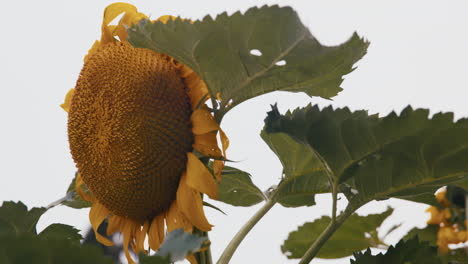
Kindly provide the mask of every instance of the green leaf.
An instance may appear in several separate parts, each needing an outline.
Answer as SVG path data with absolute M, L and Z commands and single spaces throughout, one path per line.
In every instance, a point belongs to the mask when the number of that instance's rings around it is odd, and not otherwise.
M 330 238 L 318 252 L 317 257 L 325 259 L 346 257 L 357 251 L 365 249 L 369 247 L 375 247 L 382 244 L 377 235 L 377 230 L 385 219 L 392 214 L 393 209 L 389 208 L 385 212 L 378 214 L 371 214 L 367 216 L 360 216 L 356 214 L 351 215 L 344 223 Z M 301 258 L 307 250 L 327 226 L 331 220 L 329 216 L 325 216 L 312 222 L 306 223 L 298 228 L 298 230 L 290 233 L 287 239 L 281 247 L 282 252 L 289 258 Z
M 128 41 L 135 47 L 148 49 L 169 55 L 194 70 L 206 83 L 212 98 L 217 98 L 218 92 L 221 100 L 219 108 L 215 109 L 223 114 L 239 103 L 254 97 L 274 91 L 304 92 L 311 96 L 320 96 L 324 98 L 331 98 L 341 91 L 342 76 L 352 71 L 353 64 L 359 60 L 366 52 L 368 43 L 355 34 L 344 44 L 332 47 L 323 46 L 318 41 L 301 22 L 296 12 L 290 7 L 265 6 L 251 8 L 243 14 L 237 12 L 229 16 L 224 12 L 213 19 L 208 15 L 201 21 L 170 20 L 166 24 L 144 20 L 128 30 Z M 260 51 L 260 56 L 253 54 L 255 50 Z
M 232 167 L 226 166 L 222 173 L 222 179 L 219 185 L 219 195 L 218 200 L 231 205 L 238 206 L 251 206 L 256 204 L 266 199 L 264 195 L 260 189 L 252 183 L 251 177 L 248 173 Z
M 77 245 L 79 245 L 82 238 L 83 237 L 79 234 L 79 230 L 71 226 L 63 224 L 51 224 L 42 231 L 38 236 L 42 239 L 49 240 L 53 239 L 58 240 L 63 240 L 63 239 L 67 240 L 71 243 Z
M 169 233 L 168 233 L 159 249 L 156 253 L 159 256 L 165 257 L 169 257 L 172 262 L 183 260 L 190 254 L 199 250 L 202 246 L 208 240 L 207 237 L 201 237 L 197 235 L 186 232 L 182 229 L 176 229 Z
M 422 229 L 416 227 L 410 230 L 402 239 L 406 241 L 415 238 L 413 237 L 418 237 L 420 241 L 424 241 L 428 242 L 431 246 L 437 246 L 437 235 L 439 227 L 440 226 L 434 225 L 426 225 L 428 226 Z
M 144 264 L 172 264 L 169 257 L 164 257 L 156 255 L 149 256 L 145 254 L 141 253 L 140 252 L 139 259 L 139 263 Z
M 262 130 L 261 135 L 262 139 L 267 143 L 270 148 L 277 156 L 280 160 L 283 166 L 283 172 L 284 176 L 277 188 L 274 198 L 281 204 L 286 207 L 311 206 L 315 204 L 315 194 L 319 193 L 328 192 L 330 188 L 326 173 L 319 159 L 308 146 L 298 143 L 285 133 L 273 133 L 269 134 Z
M 6 235 L 0 236 L 0 245 L 2 245 L 0 252 L 0 257 L 1 263 L 9 263 L 14 264 L 18 263 L 39 264 L 47 263 L 50 264 L 63 264 L 61 263 L 74 264 L 90 263 L 97 264 L 112 264 L 111 258 L 104 256 L 99 248 L 88 246 L 82 246 L 66 238 L 62 239 L 58 237 L 52 239 L 35 235 L 31 233 L 23 233 L 16 235 L 11 233 Z
M 33 208 L 28 211 L 26 206 L 20 201 L 16 203 L 11 201 L 5 201 L 0 208 L 0 233 L 12 231 L 16 234 L 24 233 L 27 232 L 31 233 L 36 234 L 36 225 L 40 217 L 47 209 L 45 208 Z
M 354 254 L 355 260 L 351 260 L 350 264 L 391 264 L 395 263 L 433 264 L 442 264 L 441 260 L 437 256 L 437 247 L 431 247 L 428 242 L 420 242 L 417 237 L 411 239 L 406 241 L 402 240 L 395 246 L 391 246 L 385 254 L 372 255 L 369 249 L 363 253 L 359 252 Z
M 426 193 L 434 193 L 436 189 L 449 183 L 468 179 L 468 119 L 463 119 L 453 122 L 453 113 L 437 113 L 429 120 L 427 110 L 421 109 L 413 110 L 410 106 L 403 110 L 399 116 L 394 113 L 382 118 L 375 115 L 369 116 L 366 111 L 351 112 L 347 108 L 334 110 L 330 106 L 321 110 L 316 106 L 309 106 L 281 115 L 274 106 L 265 121 L 265 132 L 270 133 L 282 132 L 314 150 L 331 172 L 334 179 L 342 183 L 348 180 L 353 182 L 356 199 L 364 202 L 376 199 L 386 199 L 391 197 L 407 199 Z
M 66 196 L 64 200 L 59 202 L 62 204 L 69 207 L 77 209 L 86 208 L 91 207 L 91 203 L 82 199 L 75 189 L 76 175 L 75 173 L 75 176 L 69 186 L 67 190 Z M 81 186 L 83 187 L 84 191 L 89 193 L 89 191 L 86 187 L 85 185 Z

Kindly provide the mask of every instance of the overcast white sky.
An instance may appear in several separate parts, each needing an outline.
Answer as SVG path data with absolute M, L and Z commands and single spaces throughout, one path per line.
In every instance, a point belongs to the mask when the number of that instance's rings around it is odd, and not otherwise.
M 468 1 L 395 1 L 332 1 L 328 0 L 314 1 L 176 1 L 128 1 L 134 4 L 143 12 L 155 18 L 168 14 L 194 19 L 202 18 L 206 14 L 215 15 L 224 11 L 231 13 L 257 5 L 269 4 L 290 5 L 298 12 L 303 22 L 324 45 L 336 45 L 348 39 L 355 30 L 371 42 L 368 54 L 358 64 L 359 68 L 345 78 L 343 90 L 332 102 L 310 97 L 300 94 L 274 93 L 243 103 L 228 114 L 222 124 L 232 143 L 228 153 L 230 159 L 241 161 L 233 165 L 251 173 L 254 181 L 262 190 L 277 183 L 281 173 L 281 164 L 259 136 L 269 105 L 277 101 L 281 112 L 313 102 L 321 105 L 348 106 L 352 109 L 368 109 L 372 113 L 386 114 L 393 109 L 399 111 L 407 105 L 432 109 L 431 113 L 442 111 L 454 111 L 457 118 L 468 117 L 468 91 L 466 81 L 468 74 Z M 59 106 L 68 90 L 74 86 L 85 55 L 95 39 L 99 39 L 102 14 L 105 7 L 114 1 L 70 0 L 19 1 L 6 1 L 2 4 L 0 50 L 0 200 L 21 200 L 29 206 L 45 206 L 63 195 L 75 172 L 75 167 L 69 153 L 66 131 L 67 115 Z M 297 263 L 297 260 L 288 260 L 281 254 L 280 246 L 289 233 L 305 222 L 330 213 L 328 196 L 319 196 L 317 206 L 287 210 L 278 205 L 256 226 L 240 246 L 231 263 Z M 211 235 L 213 255 L 217 258 L 237 230 L 259 207 L 237 208 L 218 203 L 227 216 L 207 208 L 208 217 L 215 226 Z M 360 214 L 383 211 L 387 204 L 399 206 L 382 230 L 388 229 L 392 224 L 405 221 L 402 231 L 417 225 L 423 227 L 428 216 L 424 212 L 426 206 L 393 200 L 372 203 L 359 210 Z M 40 220 L 39 230 L 53 222 L 67 223 L 84 230 L 88 225 L 88 209 L 77 210 L 58 206 L 46 213 Z M 331 261 L 317 259 L 312 263 L 350 263 L 346 259 Z M 389 237 L 388 242 L 395 243 L 402 236 L 401 232 Z

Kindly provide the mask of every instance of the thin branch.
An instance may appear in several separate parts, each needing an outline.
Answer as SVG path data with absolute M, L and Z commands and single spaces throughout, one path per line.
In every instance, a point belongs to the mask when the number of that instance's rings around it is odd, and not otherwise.
M 233 238 L 225 249 L 218 261 L 217 264 L 227 264 L 242 241 L 250 231 L 258 222 L 276 203 L 275 199 L 269 199 L 260 209 L 260 210 L 255 213 L 249 221 L 247 221 L 244 225 Z
M 326 228 L 314 242 L 309 248 L 304 255 L 299 263 L 300 264 L 308 264 L 316 255 L 325 243 L 333 234 L 345 221 L 352 213 L 361 206 L 352 206 L 350 203 L 342 214 L 335 221 L 331 221 Z

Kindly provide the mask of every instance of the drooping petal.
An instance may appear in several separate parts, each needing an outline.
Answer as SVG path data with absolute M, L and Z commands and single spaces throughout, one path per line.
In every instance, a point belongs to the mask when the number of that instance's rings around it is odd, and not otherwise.
M 226 151 L 229 146 L 229 140 L 227 136 L 224 131 L 220 128 L 219 130 L 220 134 L 221 142 L 222 144 L 223 154 L 226 158 Z
M 74 89 L 70 89 L 67 93 L 63 104 L 62 104 L 59 106 L 67 112 L 69 112 L 70 107 L 71 105 L 71 101 L 73 97 L 74 91 Z
M 134 225 L 132 220 L 128 219 L 123 226 L 121 232 L 123 236 L 123 246 L 126 257 L 129 264 L 135 264 L 135 263 L 131 257 L 129 251 L 129 245 L 131 241 L 134 237 Z
M 107 234 L 109 236 L 118 231 L 122 229 L 122 223 L 124 219 L 122 217 L 115 215 L 111 215 L 113 216 L 108 217 L 108 221 Z
M 202 231 L 210 231 L 212 226 L 207 220 L 203 210 L 203 206 L 201 197 L 200 193 L 187 185 L 187 176 L 184 174 L 181 178 L 177 192 L 176 196 L 177 198 L 177 203 L 182 214 L 197 228 Z
M 114 243 L 105 237 L 98 233 L 98 228 L 100 225 L 105 219 L 109 214 L 109 212 L 103 205 L 96 201 L 97 202 L 94 202 L 91 208 L 89 215 L 90 222 L 95 233 L 96 239 L 98 241 L 103 244 L 107 246 L 111 246 L 115 244 Z
M 146 220 L 143 225 L 143 228 L 138 227 L 136 231 L 135 237 L 136 243 L 136 253 L 142 252 L 141 251 L 146 253 L 146 251 L 144 248 L 144 242 L 148 231 L 149 225 L 149 220 Z
M 160 246 L 164 239 L 164 216 L 165 215 L 161 214 L 154 217 L 151 223 L 148 235 L 148 241 L 150 248 L 154 250 L 158 250 Z
M 194 111 L 191 116 L 192 126 L 192 131 L 195 135 L 199 135 L 218 130 L 219 126 L 212 115 L 211 114 L 206 106 L 205 106 Z
M 193 255 L 189 255 L 185 258 L 192 264 L 198 264 L 198 263 L 194 255 L 192 254 Z
M 187 168 L 186 173 L 182 178 L 186 177 L 186 184 L 197 191 L 207 194 L 210 198 L 214 199 L 218 199 L 218 186 L 215 181 L 213 176 L 207 168 L 193 153 L 189 152 L 187 155 L 188 158 L 187 163 Z M 181 184 L 179 184 L 179 188 L 181 188 Z M 181 178 L 181 183 L 183 180 Z
M 166 219 L 167 231 L 170 232 L 176 229 L 178 229 L 182 228 L 187 232 L 192 232 L 193 228 L 193 226 L 185 216 L 180 210 L 178 205 L 177 200 L 175 201 L 174 201 L 169 209 L 166 213 Z
M 219 149 L 217 139 L 216 132 L 210 132 L 208 133 L 194 136 L 194 144 L 192 145 L 194 149 L 195 149 L 204 155 L 208 157 L 217 158 L 223 158 L 223 156 L 221 150 Z

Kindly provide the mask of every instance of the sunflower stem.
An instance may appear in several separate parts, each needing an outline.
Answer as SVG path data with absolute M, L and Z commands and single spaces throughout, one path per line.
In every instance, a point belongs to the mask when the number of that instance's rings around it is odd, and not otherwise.
M 348 217 L 360 207 L 361 205 L 355 206 L 350 203 L 345 210 L 345 211 L 338 216 L 335 221 L 331 220 L 326 228 L 314 242 L 305 253 L 301 260 L 298 264 L 307 264 L 311 262 L 311 261 L 316 255 L 322 247 L 334 233 L 345 221 Z
M 225 249 L 221 256 L 217 262 L 217 264 L 227 264 L 242 241 L 250 231 L 259 221 L 276 203 L 275 199 L 268 199 L 264 205 L 249 219 L 233 238 Z

